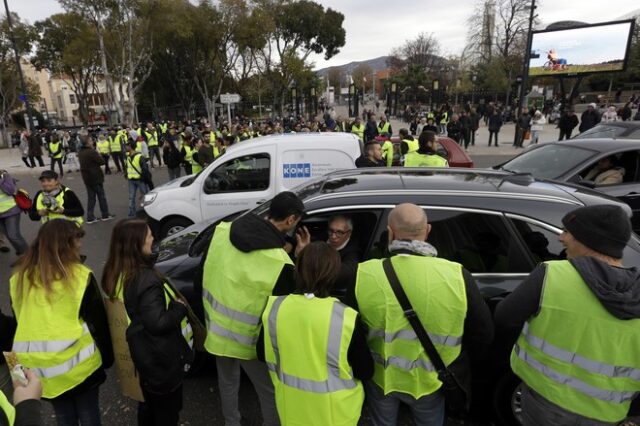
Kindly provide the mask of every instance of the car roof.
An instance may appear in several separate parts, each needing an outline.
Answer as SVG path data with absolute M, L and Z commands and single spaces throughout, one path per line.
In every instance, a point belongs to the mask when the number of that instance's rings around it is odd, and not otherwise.
M 234 144 L 226 148 L 226 153 L 232 153 L 238 150 L 243 150 L 248 147 L 253 147 L 258 148 L 276 143 L 280 145 L 292 143 L 293 144 L 304 142 L 309 142 L 320 147 L 330 141 L 342 141 L 351 142 L 357 144 L 361 144 L 358 138 L 355 134 L 340 132 L 312 132 L 304 133 L 288 133 L 268 135 L 242 141 Z
M 636 148 L 640 149 L 640 140 L 636 139 L 625 139 L 589 138 L 583 139 L 574 139 L 563 141 L 553 142 L 540 144 L 540 148 L 547 145 L 558 145 L 589 149 L 594 151 L 603 152 L 615 151 L 621 149 Z

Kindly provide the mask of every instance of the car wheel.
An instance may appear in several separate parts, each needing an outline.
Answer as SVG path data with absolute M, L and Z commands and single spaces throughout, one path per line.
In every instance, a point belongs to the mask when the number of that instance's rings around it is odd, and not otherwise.
M 496 420 L 496 424 L 503 426 L 522 425 L 522 395 L 523 383 L 518 377 L 511 373 L 507 373 L 497 383 L 494 393 L 493 403 Z
M 194 223 L 189 220 L 185 218 L 180 217 L 176 217 L 168 220 L 164 223 L 161 229 L 161 233 L 160 237 L 163 239 L 174 234 L 179 232 L 192 225 Z

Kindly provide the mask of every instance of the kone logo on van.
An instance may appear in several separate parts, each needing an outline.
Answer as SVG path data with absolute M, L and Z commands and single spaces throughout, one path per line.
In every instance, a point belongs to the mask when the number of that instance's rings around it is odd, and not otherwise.
M 311 163 L 284 163 L 283 166 L 283 178 L 307 178 L 311 177 Z

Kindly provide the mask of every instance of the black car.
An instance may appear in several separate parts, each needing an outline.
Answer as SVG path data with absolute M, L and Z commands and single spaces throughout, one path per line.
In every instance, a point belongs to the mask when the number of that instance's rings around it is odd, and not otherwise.
M 640 229 L 640 140 L 620 139 L 574 139 L 567 141 L 548 143 L 536 145 L 514 158 L 493 168 L 515 173 L 528 173 L 534 177 L 574 183 L 593 188 L 600 192 L 619 199 L 630 206 L 634 215 L 632 219 L 633 227 L 637 233 Z M 611 159 L 613 167 L 624 170 L 621 181 L 615 183 L 599 184 L 595 181 L 587 179 L 592 171 L 598 166 L 600 161 L 608 158 Z
M 619 121 L 615 122 L 602 122 L 590 129 L 575 136 L 571 139 L 631 139 L 640 140 L 640 121 Z
M 307 215 L 303 222 L 310 230 L 313 239 L 326 240 L 327 219 L 336 214 L 351 216 L 354 224 L 353 237 L 362 251 L 361 261 L 387 256 L 387 215 L 397 204 L 411 202 L 424 207 L 432 228 L 428 241 L 436 247 L 439 256 L 462 263 L 472 274 L 491 308 L 517 287 L 539 262 L 564 258 L 564 249 L 557 239 L 563 228 L 561 220 L 566 213 L 581 206 L 599 204 L 619 204 L 631 215 L 628 206 L 587 188 L 567 184 L 537 180 L 528 175 L 514 175 L 507 172 L 467 169 L 419 169 L 395 168 L 340 171 L 313 180 L 295 190 L 305 205 Z M 199 295 L 201 265 L 215 227 L 220 219 L 194 225 L 160 243 L 158 267 L 185 293 L 190 294 L 201 313 L 202 307 Z M 519 408 L 516 388 L 520 384 L 508 367 L 508 355 L 511 345 L 497 341 L 492 360 L 479 384 L 482 391 L 476 393 L 479 406 L 492 408 L 490 415 L 500 424 L 513 425 Z M 625 265 L 640 265 L 640 244 L 635 235 L 624 252 Z M 252 210 L 259 215 L 265 215 L 270 207 L 268 202 Z

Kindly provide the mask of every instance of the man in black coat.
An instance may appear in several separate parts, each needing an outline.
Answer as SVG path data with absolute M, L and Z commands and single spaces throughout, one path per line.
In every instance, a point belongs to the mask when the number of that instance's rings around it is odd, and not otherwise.
M 364 140 L 367 141 L 374 140 L 377 135 L 378 137 L 378 130 L 374 115 L 371 115 L 368 120 L 365 127 L 364 136 Z
M 559 130 L 560 128 L 559 139 L 557 140 L 561 141 L 564 139 L 570 140 L 573 129 L 578 126 L 579 122 L 577 117 L 571 108 L 564 113 L 560 119 L 558 125 Z
M 380 144 L 376 140 L 370 141 L 365 144 L 365 153 L 354 161 L 357 168 L 374 167 L 385 167 L 385 163 L 382 158 L 382 152 Z
M 601 119 L 600 114 L 596 110 L 596 103 L 592 103 L 588 105 L 587 110 L 584 111 L 581 116 L 579 130 L 580 133 L 584 132 L 592 128 L 599 123 Z
M 78 157 L 83 181 L 87 190 L 88 201 L 87 204 L 87 216 L 86 223 L 89 224 L 97 222 L 94 212 L 97 196 L 102 216 L 101 220 L 106 221 L 115 217 L 109 210 L 104 187 L 104 175 L 101 166 L 104 165 L 104 160 L 93 147 L 93 142 L 90 136 L 84 136 L 82 140 L 82 145 Z

